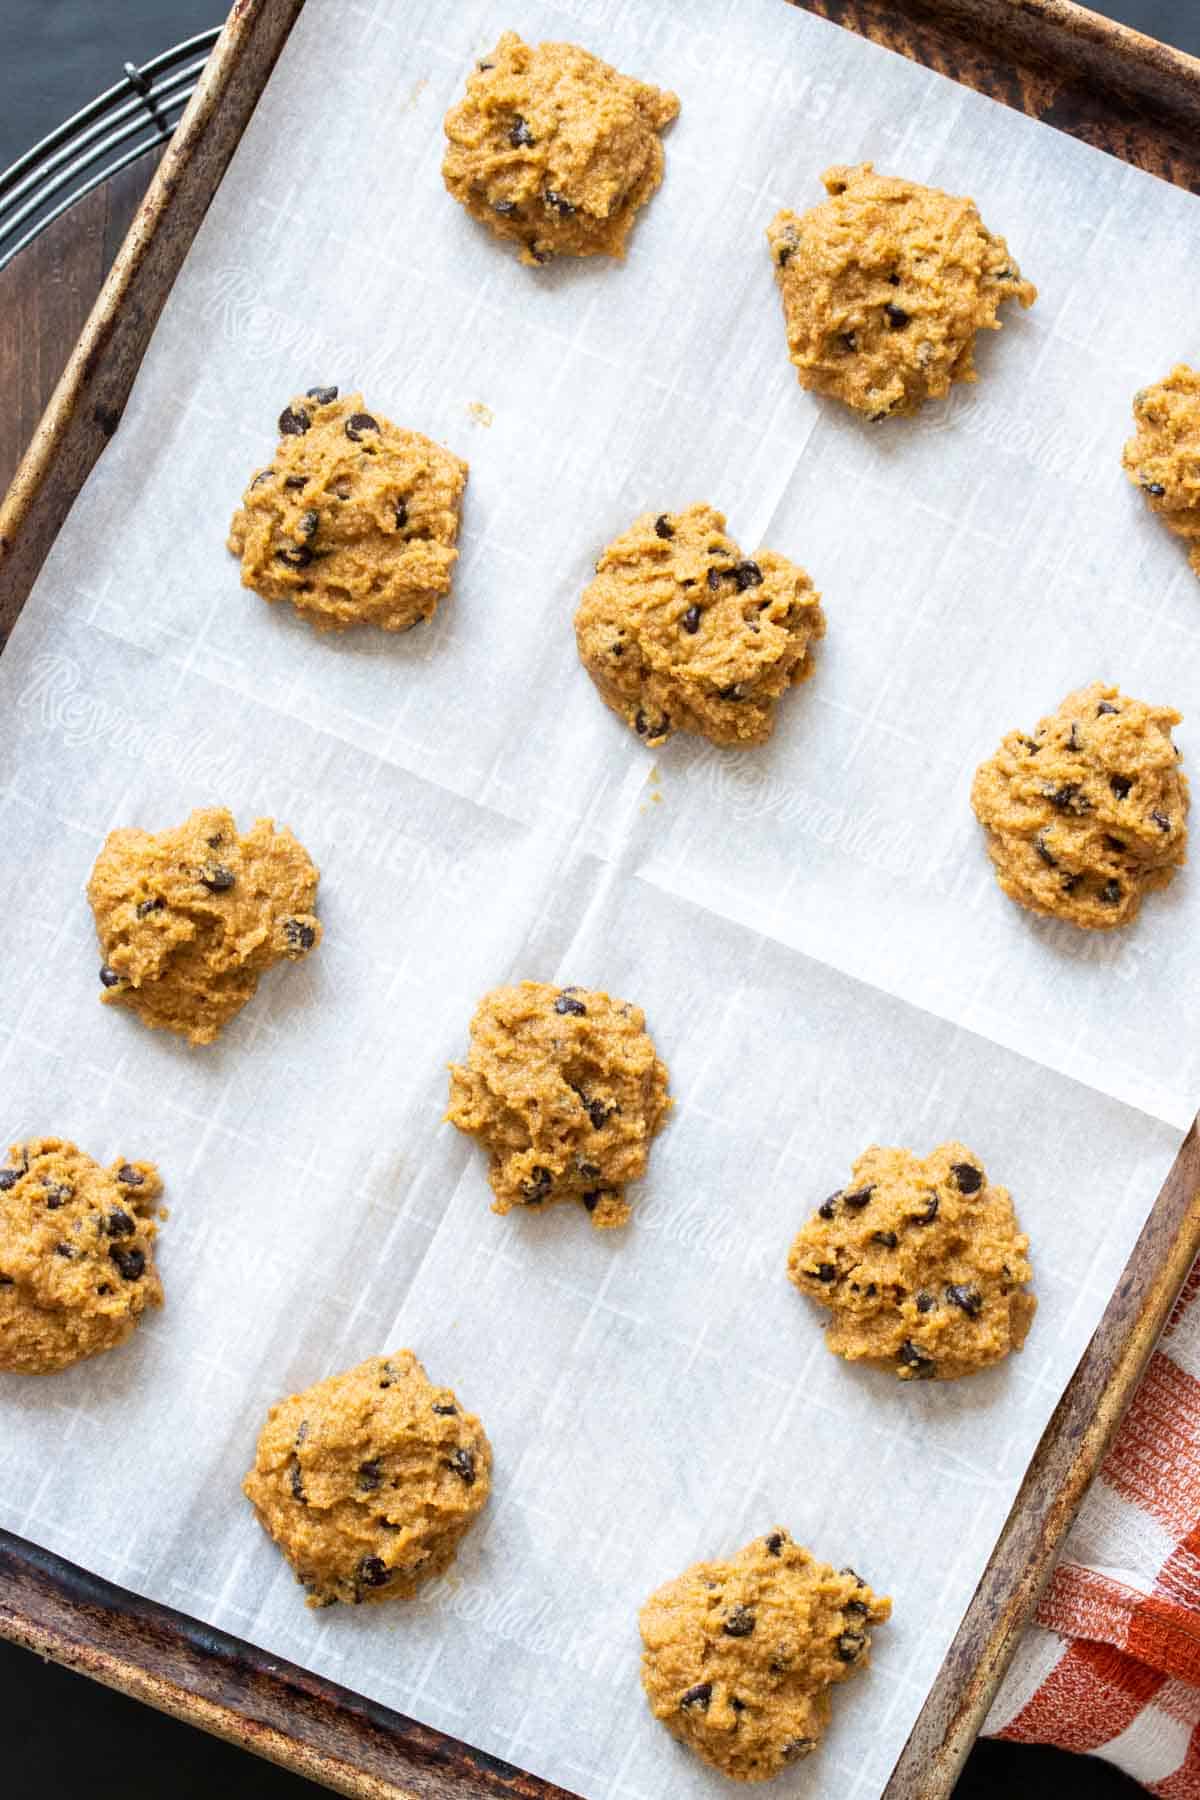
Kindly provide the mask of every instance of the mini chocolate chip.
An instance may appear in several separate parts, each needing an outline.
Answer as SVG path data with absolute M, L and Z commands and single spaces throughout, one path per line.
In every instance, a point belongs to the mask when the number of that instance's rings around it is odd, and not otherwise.
M 302 515 L 298 523 L 298 529 L 304 538 L 311 538 L 317 531 L 319 524 L 319 512 L 315 509 L 308 509 Z
M 718 690 L 718 698 L 727 702 L 740 702 L 744 697 L 743 691 L 740 685 L 736 683 Z
M 1133 786 L 1133 780 L 1123 775 L 1112 775 L 1110 779 L 1110 787 L 1115 796 L 1119 799 L 1126 799 Z
M 69 1260 L 74 1259 L 76 1252 L 67 1243 L 59 1241 L 54 1247 L 56 1255 Z
M 552 259 L 553 254 L 550 249 L 538 245 L 535 241 L 528 246 L 530 255 L 537 264 L 542 265 L 549 263 Z
M 724 1634 L 737 1638 L 747 1637 L 753 1633 L 756 1621 L 754 1612 L 740 1604 L 732 1608 L 725 1618 L 722 1628 Z
M 981 1170 L 971 1163 L 961 1162 L 952 1165 L 951 1171 L 960 1192 L 967 1195 L 979 1192 L 983 1184 L 983 1176 Z
M 584 1192 L 581 1198 L 586 1211 L 590 1214 L 595 1211 L 604 1190 L 598 1189 Z
M 897 330 L 907 327 L 910 322 L 910 314 L 900 307 L 890 302 L 885 304 L 884 310 L 890 329 Z
M 316 941 L 316 932 L 313 926 L 302 920 L 289 919 L 284 922 L 284 930 L 289 946 L 304 951 L 311 949 Z
M 13 1188 L 24 1171 L 6 1167 L 0 1170 L 0 1192 L 8 1192 Z
M 1102 903 L 1112 905 L 1119 903 L 1122 891 L 1119 881 L 1110 878 L 1105 884 L 1100 896 Z
M 715 592 L 719 590 L 722 578 L 727 571 L 723 571 L 713 567 L 710 567 L 707 573 L 707 584 L 710 590 Z
M 303 435 L 309 429 L 311 422 L 310 415 L 303 408 L 295 409 L 289 406 L 279 415 L 278 428 L 281 435 Z
M 924 1213 L 913 1216 L 913 1223 L 923 1226 L 933 1223 L 937 1218 L 940 1204 L 939 1197 L 936 1191 L 932 1191 L 928 1197 Z
M 510 216 L 516 212 L 516 203 L 510 200 L 500 200 L 492 203 L 492 211 L 501 216 Z
M 740 1713 L 746 1711 L 747 1703 L 736 1696 L 730 1696 L 730 1705 L 732 1710 L 736 1713 Z
M 73 1197 L 74 1189 L 68 1184 L 55 1182 L 43 1176 L 42 1184 L 46 1192 L 46 1205 L 49 1210 L 56 1210 Z
M 910 1340 L 903 1341 L 899 1353 L 899 1359 L 901 1364 L 915 1371 L 918 1378 L 924 1379 L 931 1378 L 934 1374 L 936 1365 L 932 1356 Z
M 457 1406 L 451 1403 L 438 1403 L 436 1402 L 432 1404 L 432 1410 L 436 1415 L 443 1416 L 457 1416 Z
M 554 1011 L 558 1014 L 563 1015 L 586 1016 L 587 1010 L 585 1005 L 572 997 L 569 993 L 564 991 L 556 998 Z
M 408 508 L 405 500 L 400 498 L 395 507 L 395 523 L 397 529 L 402 529 L 408 524 Z
M 154 912 L 164 909 L 166 903 L 164 899 L 159 897 L 144 900 L 137 905 L 136 910 L 137 919 L 142 919 Z
M 828 1197 L 817 1209 L 820 1217 L 826 1220 L 834 1219 L 836 1212 L 836 1203 L 842 1197 L 840 1189 Z
M 837 1275 L 836 1265 L 828 1263 L 820 1263 L 815 1270 L 816 1278 L 823 1283 L 829 1283 L 835 1280 Z
M 734 566 L 731 572 L 740 592 L 748 588 L 761 585 L 763 581 L 763 575 L 760 567 L 753 560 L 744 560 Z
M 145 1259 L 142 1251 L 136 1248 L 127 1249 L 121 1246 L 114 1245 L 109 1248 L 109 1256 L 117 1266 L 124 1280 L 131 1282 L 139 1280 L 143 1275 L 145 1267 Z
M 837 1653 L 839 1660 L 848 1663 L 856 1661 L 867 1644 L 865 1634 L 855 1631 L 847 1631 L 840 1635 L 837 1642 Z
M 1120 709 L 1110 702 L 1106 700 L 1099 703 L 1097 707 L 1097 716 L 1101 716 L 1107 714 L 1118 714 Z
M 1141 479 L 1140 484 L 1144 492 L 1155 498 L 1164 497 L 1167 489 L 1162 483 Z
M 858 346 L 856 334 L 853 331 L 840 334 L 840 342 L 843 348 L 848 352 L 853 353 L 857 351 Z
M 861 1588 L 865 1588 L 867 1584 L 854 1568 L 848 1565 L 844 1565 L 839 1569 L 838 1573 L 843 1575 L 850 1576 L 855 1582 L 857 1587 Z
M 376 1492 L 380 1486 L 382 1481 L 382 1469 L 379 1461 L 372 1459 L 361 1464 L 358 1469 L 358 1489 L 363 1492 Z
M 648 730 L 648 723 L 644 711 L 640 709 L 636 712 L 635 721 L 635 729 L 639 735 L 645 735 Z
M 1163 831 L 1169 832 L 1171 828 L 1171 821 L 1169 817 L 1161 811 L 1156 809 L 1151 812 L 1150 816 L 1152 821 Z
M 593 1127 L 597 1131 L 603 1128 L 610 1114 L 610 1110 L 604 1101 L 597 1099 L 592 1099 L 584 1103 Z
M 385 1585 L 392 1578 L 392 1572 L 380 1557 L 373 1555 L 366 1555 L 360 1559 L 356 1572 L 356 1579 L 361 1585 L 373 1588 Z
M 887 280 L 890 285 L 895 286 L 901 285 L 901 277 L 897 272 L 892 272 L 887 275 Z
M 553 1182 L 551 1171 L 543 1166 L 537 1165 L 532 1168 L 530 1176 L 521 1183 L 522 1192 L 530 1203 L 538 1203 L 544 1199 Z
M 599 1176 L 601 1172 L 599 1165 L 591 1162 L 576 1154 L 575 1159 L 576 1170 L 579 1175 L 585 1178 L 591 1179 Z
M 809 1755 L 816 1748 L 816 1740 L 809 1738 L 797 1738 L 786 1741 L 781 1747 L 780 1754 L 782 1761 L 786 1764 L 790 1764 Z
M 371 415 L 364 412 L 359 412 L 350 416 L 345 423 L 345 433 L 352 442 L 359 442 L 364 433 L 380 431 L 378 423 Z
M 1045 796 L 1056 810 L 1077 816 L 1091 810 L 1091 804 L 1083 793 L 1079 783 L 1066 783 L 1057 788 L 1048 787 L 1044 790 Z
M 135 1221 L 128 1212 L 121 1208 L 113 1208 L 105 1217 L 105 1228 L 109 1236 L 115 1238 L 133 1235 L 136 1229 Z
M 271 466 L 259 472 L 250 483 L 250 492 L 264 485 L 273 479 L 275 471 Z
M 304 1489 L 302 1472 L 298 1461 L 293 1457 L 290 1464 L 289 1479 L 292 1496 L 300 1504 L 307 1505 L 307 1497 Z
M 99 978 L 103 986 L 107 989 L 111 989 L 120 983 L 122 976 L 108 964 L 100 966 Z
M 290 568 L 301 569 L 310 565 L 314 559 L 313 551 L 306 545 L 297 545 L 277 549 L 275 553 L 276 559 L 281 561 Z
M 339 390 L 337 386 L 315 386 L 306 390 L 306 396 L 317 401 L 320 406 L 330 404 L 337 399 Z
M 307 484 L 308 477 L 302 473 L 286 477 L 284 483 L 285 488 L 292 490 L 299 490 L 304 488 Z
M 886 1248 L 893 1249 L 897 1246 L 898 1240 L 897 1234 L 889 1229 L 872 1233 L 872 1241 L 877 1243 Z
M 919 1290 L 914 1298 L 918 1313 L 925 1314 L 936 1308 L 936 1297 L 927 1290 Z
M 550 206 L 562 216 L 569 216 L 574 214 L 577 209 L 565 196 L 549 188 L 544 191 L 543 199 L 546 205 Z
M 765 1548 L 769 1554 L 776 1557 L 781 1555 L 784 1539 L 784 1534 L 780 1532 L 774 1532 L 765 1539 Z
M 868 1205 L 874 1192 L 874 1185 L 870 1184 L 860 1189 L 845 1194 L 844 1199 L 847 1206 L 855 1210 L 861 1210 Z
M 15 1285 L 13 1278 L 0 1272 L 0 1287 L 5 1287 Z M 103 1292 L 103 1288 L 99 1291 Z
M 474 1484 L 476 1477 L 475 1455 L 471 1449 L 457 1447 L 451 1453 L 448 1465 L 468 1488 Z
M 1051 867 L 1057 866 L 1057 860 L 1046 845 L 1044 832 L 1039 832 L 1034 841 L 1035 850 L 1042 861 Z
M 536 142 L 524 118 L 519 114 L 514 116 L 514 121 L 508 133 L 510 144 L 516 147 L 531 147 Z
M 225 865 L 213 863 L 204 866 L 199 872 L 200 884 L 213 893 L 228 891 L 235 883 L 235 877 L 232 871 Z
M 1072 873 L 1065 876 L 1060 883 L 1061 889 L 1065 892 L 1069 894 L 1074 892 L 1081 882 L 1083 878 L 1081 873 Z
M 844 1603 L 843 1612 L 852 1617 L 865 1618 L 869 1616 L 869 1607 L 859 1599 L 851 1599 Z
M 1078 724 L 1072 721 L 1067 743 L 1067 749 L 1072 752 L 1077 753 L 1081 750 L 1082 746 L 1078 734 Z
M 669 516 L 664 513 L 656 518 L 654 527 L 656 535 L 662 539 L 672 539 L 675 534 L 675 527 L 671 524 Z
M 713 1684 L 709 1682 L 702 1682 L 688 1689 L 681 1697 L 679 1701 L 680 1710 L 694 1710 L 707 1711 L 712 1696 Z
M 702 610 L 697 604 L 691 604 L 682 616 L 682 628 L 689 634 L 693 635 L 698 631 L 702 617 Z
M 1116 837 L 1111 834 L 1105 834 L 1105 845 L 1115 852 L 1122 852 L 1126 850 L 1127 846 L 1125 840 Z
M 948 1284 L 945 1289 L 945 1297 L 948 1303 L 961 1309 L 971 1318 L 977 1318 L 982 1310 L 983 1298 L 976 1286 L 968 1284 Z

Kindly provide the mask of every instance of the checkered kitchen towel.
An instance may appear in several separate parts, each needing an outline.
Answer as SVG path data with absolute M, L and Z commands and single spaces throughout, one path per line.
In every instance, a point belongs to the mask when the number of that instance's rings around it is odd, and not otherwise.
M 1093 1753 L 1110 1760 L 1164 1800 L 1200 1800 L 1200 1262 L 1196 1263 L 1106 1460 L 1066 1541 L 1062 1556 L 989 1715 L 985 1730 L 990 1735 Z

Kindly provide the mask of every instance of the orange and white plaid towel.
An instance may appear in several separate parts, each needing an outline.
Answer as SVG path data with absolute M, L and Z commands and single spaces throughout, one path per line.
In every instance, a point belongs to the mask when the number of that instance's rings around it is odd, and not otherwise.
M 1088 1494 L 1031 1627 L 1027 1630 L 984 1728 L 989 1735 L 1096 1754 L 1114 1763 L 1164 1800 L 1200 1800 L 1200 1262 L 1196 1263 L 1101 1471 Z

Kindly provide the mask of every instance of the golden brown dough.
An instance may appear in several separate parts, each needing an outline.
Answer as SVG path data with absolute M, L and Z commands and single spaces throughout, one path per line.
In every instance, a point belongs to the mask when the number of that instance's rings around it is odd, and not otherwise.
M 871 163 L 853 167 L 832 167 L 822 177 L 830 199 L 802 215 L 781 210 L 766 232 L 783 303 L 790 356 L 802 386 L 832 396 L 872 420 L 916 413 L 927 399 L 945 396 L 954 381 L 974 381 L 973 344 L 979 329 L 1000 329 L 999 308 L 1014 299 L 1029 308 L 1038 290 L 1023 278 L 1003 239 L 986 230 L 973 201 L 901 179 L 876 175 Z
M 813 672 L 812 648 L 826 630 L 820 599 L 805 571 L 775 551 L 764 549 L 747 559 L 726 532 L 723 514 L 699 503 L 676 513 L 645 514 L 603 551 L 575 617 L 578 655 L 608 706 L 649 744 L 658 744 L 678 729 L 699 733 L 717 745 L 737 747 L 766 741 L 772 733 L 777 699 Z
M 163 1305 L 163 1287 L 153 1261 L 158 1227 L 153 1216 L 163 1186 L 154 1163 L 117 1160 L 107 1170 L 65 1139 L 46 1137 L 11 1146 L 8 1166 L 0 1168 L 0 1370 L 30 1374 L 54 1372 L 119 1345 L 132 1335 L 146 1309 Z
M 1125 445 L 1122 461 L 1128 477 L 1142 491 L 1151 509 L 1171 531 L 1187 544 L 1192 571 L 1200 577 L 1200 373 L 1180 363 L 1165 380 L 1139 390 L 1132 406 L 1138 431 Z
M 873 1146 L 854 1162 L 850 1183 L 824 1201 L 795 1238 L 787 1264 L 791 1281 L 833 1314 L 824 1340 L 833 1354 L 891 1369 L 902 1379 L 952 1379 L 979 1371 L 1022 1347 L 1037 1304 L 1025 1285 L 1032 1279 L 1027 1237 L 1019 1233 L 1008 1190 L 989 1183 L 979 1158 L 964 1145 L 951 1140 L 922 1160 L 906 1149 Z
M 658 1589 L 641 1609 L 640 1623 L 643 1642 L 642 1681 L 654 1715 L 682 1742 L 725 1776 L 747 1782 L 766 1781 L 813 1752 L 830 1720 L 832 1687 L 869 1666 L 872 1627 L 891 1616 L 891 1600 L 878 1596 L 850 1567 L 838 1571 L 816 1559 L 778 1527 L 724 1561 L 700 1562 Z
M 1133 920 L 1145 894 L 1166 885 L 1186 859 L 1188 787 L 1170 731 L 1182 715 L 1129 698 L 1112 685 L 1096 682 L 1067 696 L 1056 711 L 1041 720 L 1032 736 L 1010 731 L 993 757 L 978 767 L 972 789 L 972 806 L 987 835 L 988 848 L 1001 888 L 1022 906 L 1084 928 L 1110 929 Z
M 103 1003 L 134 1010 L 145 1025 L 185 1034 L 193 1044 L 210 1043 L 255 993 L 261 974 L 280 960 L 299 961 L 320 942 L 321 926 L 314 912 L 319 873 L 304 849 L 289 832 L 262 818 L 242 837 L 231 814 L 220 807 L 195 810 L 184 825 L 157 833 L 121 828 L 110 833 L 92 871 L 87 890 L 104 959 L 100 972 Z
M 337 387 L 311 389 L 291 401 L 279 417 L 280 440 L 271 465 L 255 473 L 233 518 L 227 547 L 242 560 L 242 583 L 269 601 L 288 600 L 319 632 L 366 624 L 401 633 L 430 617 L 451 586 L 468 465 L 436 442 L 365 409 L 361 393 L 339 400 Z
M 641 1009 L 597 991 L 526 981 L 487 993 L 475 1013 L 466 1065 L 452 1065 L 447 1120 L 479 1141 L 490 1157 L 489 1181 L 495 1195 L 493 1211 L 502 1214 L 517 1206 L 537 1206 L 569 1199 L 579 1200 L 598 1229 L 624 1225 L 631 1214 L 623 1188 L 643 1175 L 651 1143 L 670 1111 L 667 1068 L 658 1058 Z
M 522 262 L 541 265 L 556 255 L 585 256 L 602 253 L 621 259 L 635 216 L 661 183 L 664 159 L 659 133 L 679 113 L 678 97 L 622 74 L 578 46 L 553 41 L 529 46 L 510 30 L 467 78 L 467 94 L 445 117 L 444 183 L 452 196 L 499 236 L 520 243 Z
M 461 1540 L 485 1504 L 490 1490 L 491 1449 L 479 1419 L 464 1411 L 452 1390 L 432 1386 L 412 1350 L 371 1359 L 272 1406 L 258 1440 L 254 1465 L 242 1484 L 263 1525 L 308 1591 L 310 1607 L 408 1597 L 453 1562 Z

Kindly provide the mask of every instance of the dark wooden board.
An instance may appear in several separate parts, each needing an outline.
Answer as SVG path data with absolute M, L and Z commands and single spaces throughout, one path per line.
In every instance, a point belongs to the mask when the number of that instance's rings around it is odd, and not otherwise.
M 45 405 L 50 405 L 0 514 L 0 637 L 10 627 L 82 481 L 114 429 L 162 303 L 301 0 L 238 0 L 202 91 L 140 208 L 136 197 L 153 164 L 145 160 L 66 215 L 0 276 L 0 374 L 11 403 L 0 420 L 0 480 L 6 479 Z M 170 1609 L 141 1600 L 24 1541 L 0 1532 L 0 1634 L 359 1800 L 570 1800 L 565 1792 Z M 1200 1244 L 1200 1143 L 1194 1130 L 1183 1147 L 1086 1354 L 1048 1426 L 988 1567 L 886 1791 L 886 1800 L 944 1800 L 1052 1566 L 1053 1556 L 1125 1408 Z M 1150 172 L 1200 193 L 1200 63 L 1062 0 L 792 0 Z M 104 293 L 88 313 L 130 215 L 134 221 Z

